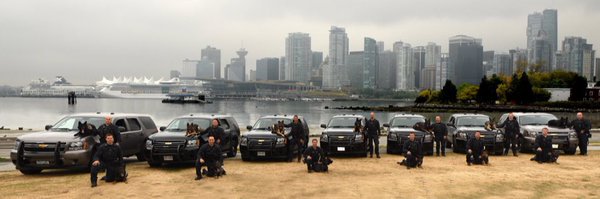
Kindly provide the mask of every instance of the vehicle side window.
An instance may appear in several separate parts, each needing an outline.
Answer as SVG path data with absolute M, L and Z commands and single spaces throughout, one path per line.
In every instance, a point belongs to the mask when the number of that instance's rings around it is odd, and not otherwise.
M 140 117 L 140 119 L 143 125 L 148 129 L 156 129 L 156 126 L 152 119 L 149 117 Z
M 225 119 L 219 119 L 220 127 L 224 129 L 225 130 L 229 129 L 230 127 L 230 126 L 227 120 Z
M 505 121 L 503 120 L 506 120 L 508 115 L 507 114 L 503 114 L 500 118 L 498 122 L 501 124 Z
M 140 124 L 137 119 L 133 118 L 127 118 L 128 123 L 130 127 L 131 132 L 132 131 L 136 131 L 141 130 L 141 128 Z
M 118 119 L 115 123 L 116 126 L 125 128 L 125 132 L 129 131 L 127 127 L 124 119 Z

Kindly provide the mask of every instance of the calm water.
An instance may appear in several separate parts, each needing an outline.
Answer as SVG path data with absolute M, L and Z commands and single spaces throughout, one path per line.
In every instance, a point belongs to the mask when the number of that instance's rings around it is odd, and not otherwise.
M 334 115 L 344 113 L 354 113 L 368 116 L 368 112 L 356 112 L 345 110 L 324 109 L 325 106 L 333 107 L 344 106 L 376 106 L 399 105 L 407 105 L 411 103 L 401 102 L 370 102 L 358 101 L 336 102 L 332 101 L 320 102 L 268 102 L 241 100 L 232 100 L 216 101 L 212 104 L 199 105 L 195 104 L 163 104 L 160 100 L 142 99 L 78 99 L 78 105 L 68 105 L 66 99 L 56 98 L 0 98 L 0 125 L 14 129 L 18 127 L 41 129 L 47 124 L 53 124 L 65 115 L 83 112 L 121 112 L 140 113 L 152 115 L 158 126 L 165 126 L 175 117 L 191 113 L 216 113 L 233 115 L 243 129 L 247 125 L 252 125 L 260 116 L 275 114 L 298 114 L 304 116 L 312 129 L 318 129 L 320 124 L 325 123 Z M 378 112 L 376 117 L 383 123 L 387 123 L 395 113 L 385 112 Z M 592 119 L 593 123 L 598 123 L 600 119 L 600 113 L 586 114 L 586 117 Z M 571 119 L 575 117 L 575 113 L 553 113 L 558 116 L 567 116 Z M 480 112 L 498 118 L 501 113 L 490 113 Z M 452 113 L 441 113 L 444 121 Z M 421 113 L 428 117 L 433 117 L 435 113 Z

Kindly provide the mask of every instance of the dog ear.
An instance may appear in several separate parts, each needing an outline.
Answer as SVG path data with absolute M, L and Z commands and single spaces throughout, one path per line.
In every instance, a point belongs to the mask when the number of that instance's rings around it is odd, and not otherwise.
M 82 125 L 81 121 L 78 121 L 78 124 L 81 125 Z

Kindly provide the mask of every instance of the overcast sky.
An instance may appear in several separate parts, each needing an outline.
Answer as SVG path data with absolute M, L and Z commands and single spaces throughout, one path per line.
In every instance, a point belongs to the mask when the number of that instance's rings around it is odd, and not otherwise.
M 597 47 L 600 42 L 600 3 L 596 0 L 559 1 L 543 0 L 499 0 L 493 1 L 471 0 L 434 1 L 428 0 L 413 1 L 331 0 L 302 0 L 296 1 L 274 0 L 204 1 L 108 0 L 58 0 L 54 1 L 34 0 L 1 0 L 0 8 L 0 85 L 20 86 L 40 77 L 50 80 L 56 75 L 63 75 L 74 84 L 91 84 L 105 76 L 148 76 L 169 78 L 169 70 L 181 70 L 183 58 L 199 59 L 201 49 L 209 45 L 219 48 L 222 53 L 222 68 L 242 45 L 248 50 L 247 69 L 254 69 L 257 58 L 285 56 L 285 39 L 290 32 L 308 32 L 312 39 L 312 51 L 322 51 L 327 57 L 328 45 L 328 29 L 333 25 L 346 28 L 349 38 L 351 51 L 362 50 L 365 35 L 385 43 L 385 48 L 390 49 L 394 41 L 402 41 L 416 46 L 434 42 L 442 45 L 442 51 L 447 52 L 448 38 L 454 35 L 463 34 L 483 39 L 484 49 L 503 52 L 516 47 L 526 48 L 526 23 L 528 14 L 548 8 L 558 10 L 558 36 L 560 45 L 565 36 L 582 36 Z

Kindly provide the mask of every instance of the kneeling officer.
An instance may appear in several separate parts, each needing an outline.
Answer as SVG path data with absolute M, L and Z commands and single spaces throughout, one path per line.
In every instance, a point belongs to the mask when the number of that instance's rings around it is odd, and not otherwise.
M 99 171 L 106 168 L 106 182 L 122 181 L 126 181 L 126 175 L 122 153 L 121 148 L 114 143 L 114 136 L 111 132 L 105 135 L 106 143 L 100 145 L 97 151 L 94 156 L 91 171 L 91 186 L 96 188 L 97 184 L 97 176 Z

